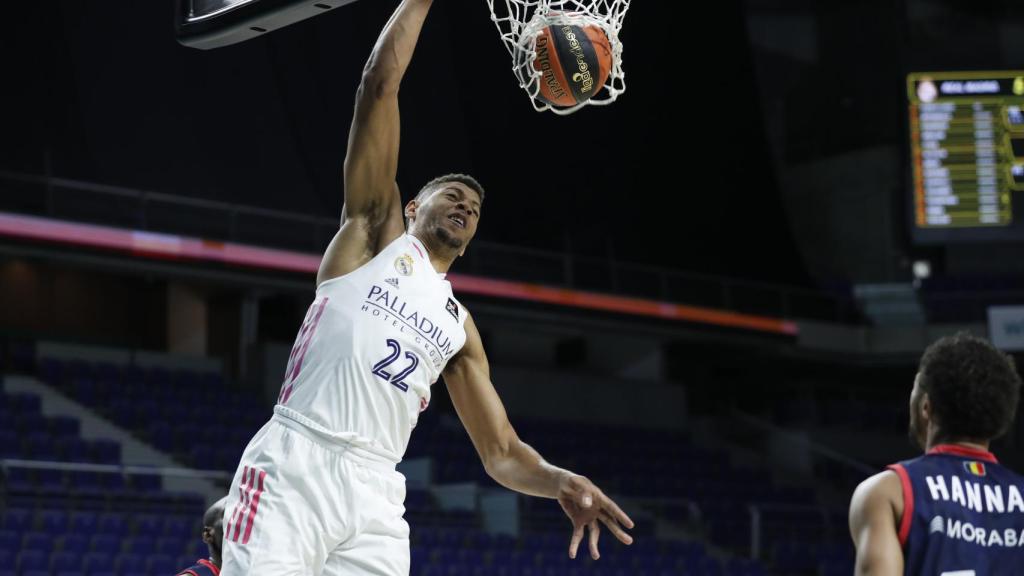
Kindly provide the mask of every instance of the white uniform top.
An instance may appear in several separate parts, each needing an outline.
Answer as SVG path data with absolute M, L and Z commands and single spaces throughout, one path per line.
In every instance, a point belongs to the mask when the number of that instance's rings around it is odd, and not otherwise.
M 466 310 L 454 299 L 449 281 L 434 270 L 423 244 L 412 235 L 403 234 L 367 263 L 351 273 L 321 283 L 293 346 L 275 413 L 301 425 L 317 435 L 362 448 L 395 464 L 402 458 L 419 415 L 430 401 L 430 386 L 437 380 L 446 364 L 464 345 Z

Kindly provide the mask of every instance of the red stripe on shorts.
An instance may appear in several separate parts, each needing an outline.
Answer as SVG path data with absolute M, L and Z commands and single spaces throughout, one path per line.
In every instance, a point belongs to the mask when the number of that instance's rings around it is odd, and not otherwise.
M 260 471 L 258 478 L 258 488 L 252 498 L 248 516 L 246 529 L 243 538 L 242 543 L 247 544 L 251 534 L 258 509 L 260 497 L 264 489 L 264 480 L 266 475 L 266 471 Z

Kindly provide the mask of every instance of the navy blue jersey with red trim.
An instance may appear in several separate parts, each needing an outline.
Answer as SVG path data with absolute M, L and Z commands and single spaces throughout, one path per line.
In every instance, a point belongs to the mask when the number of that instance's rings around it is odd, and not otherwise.
M 207 560 L 199 559 L 195 565 L 179 572 L 177 576 L 219 576 L 219 570 L 216 565 Z
M 983 576 L 1021 574 L 1024 565 L 1024 478 L 1002 466 L 990 452 L 954 445 L 939 445 L 921 457 L 889 466 L 900 477 L 903 493 L 904 511 L 899 528 L 899 536 L 904 552 L 905 575 L 928 575 Z

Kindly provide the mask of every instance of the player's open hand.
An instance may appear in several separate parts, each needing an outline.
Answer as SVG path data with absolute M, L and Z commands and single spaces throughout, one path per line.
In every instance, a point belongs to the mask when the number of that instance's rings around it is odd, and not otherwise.
M 568 552 L 570 557 L 575 559 L 579 545 L 583 538 L 585 526 L 589 531 L 589 545 L 591 557 L 595 560 L 599 558 L 598 543 L 602 522 L 614 536 L 627 545 L 633 542 L 632 538 L 624 529 L 633 529 L 634 523 L 619 507 L 588 479 L 578 475 L 570 474 L 565 476 L 561 482 L 558 499 L 560 505 L 573 524 L 573 531 Z

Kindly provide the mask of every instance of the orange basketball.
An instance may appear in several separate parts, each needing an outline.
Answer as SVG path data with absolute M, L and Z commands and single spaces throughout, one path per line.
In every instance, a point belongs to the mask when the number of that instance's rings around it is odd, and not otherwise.
M 537 35 L 534 68 L 541 73 L 539 97 L 553 106 L 568 107 L 588 100 L 601 90 L 611 71 L 613 57 L 610 42 L 604 31 L 599 26 L 589 25 L 584 27 L 558 24 L 546 27 Z

